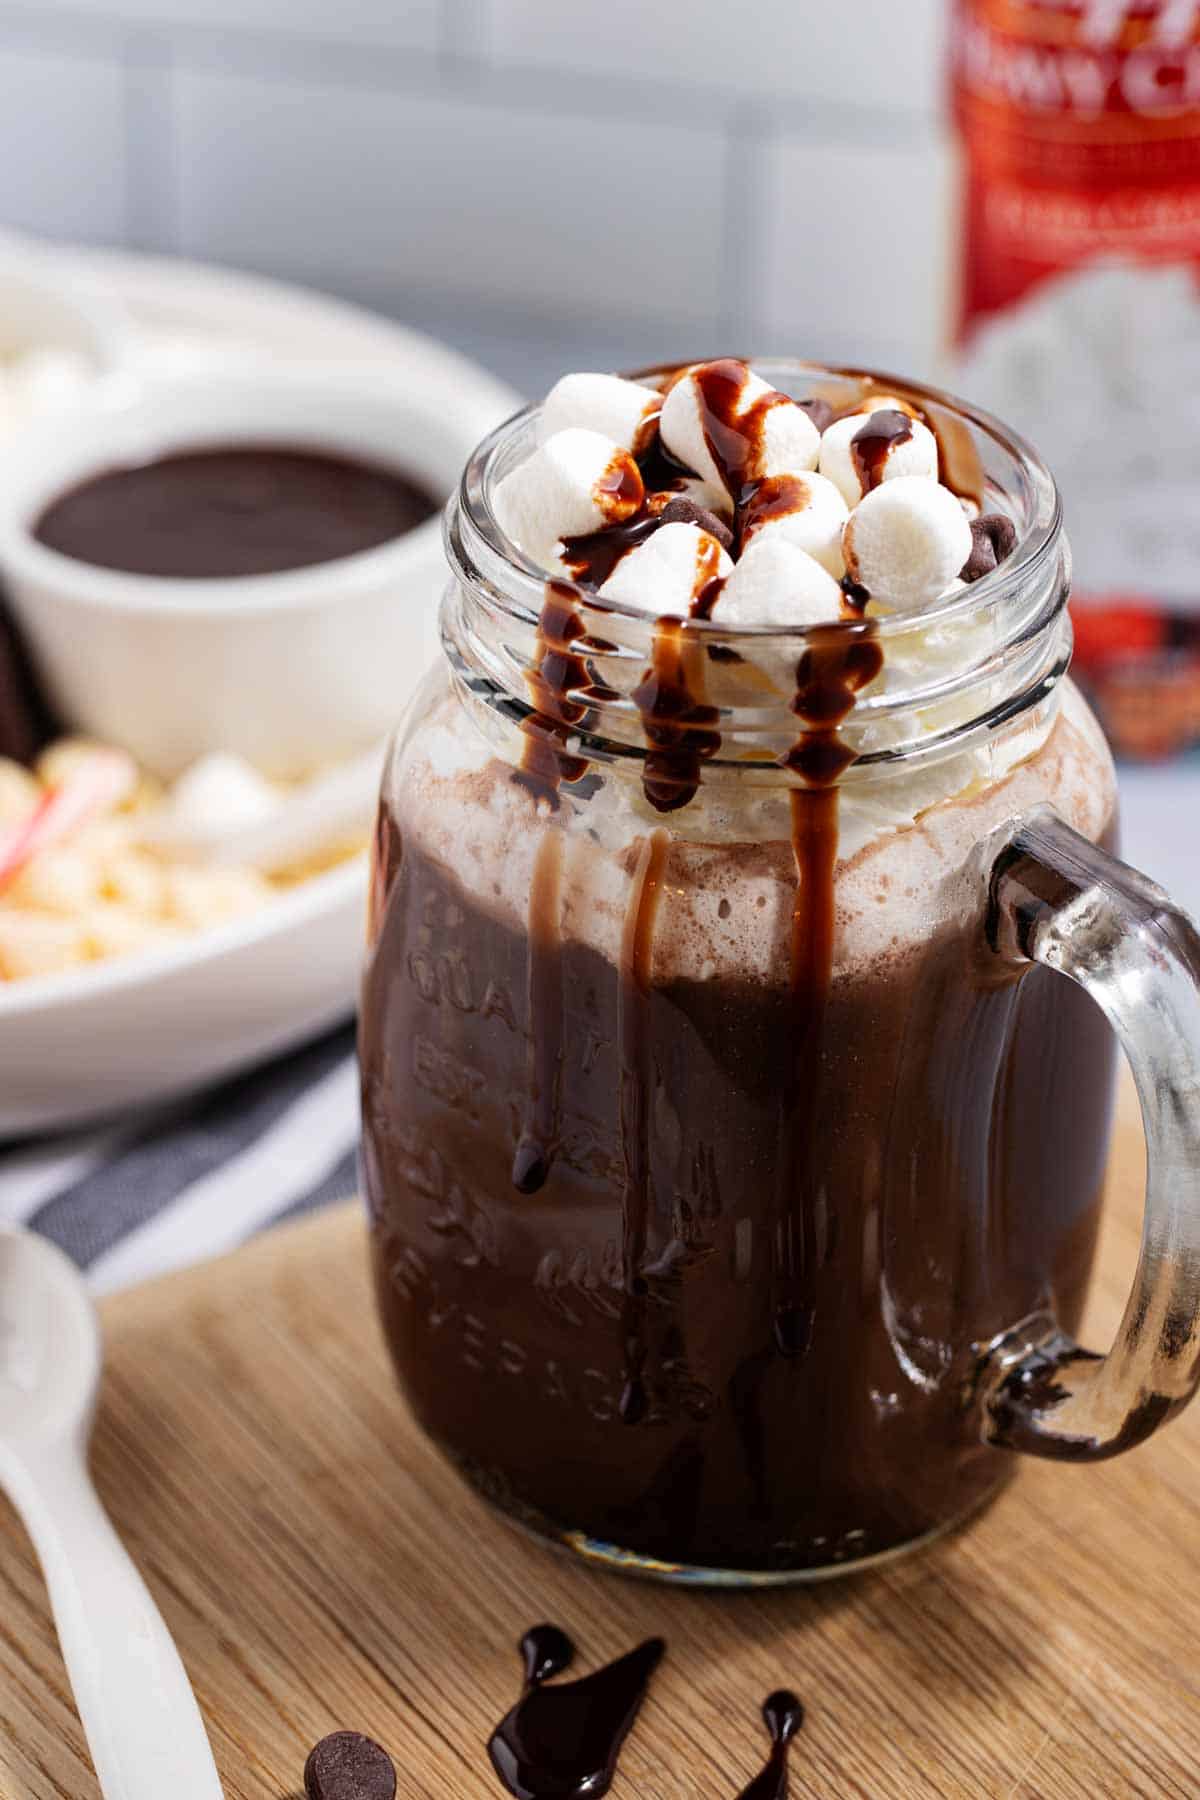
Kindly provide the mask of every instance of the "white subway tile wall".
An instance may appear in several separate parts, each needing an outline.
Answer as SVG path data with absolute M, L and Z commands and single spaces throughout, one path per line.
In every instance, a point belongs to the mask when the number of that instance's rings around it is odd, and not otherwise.
M 854 360 L 868 344 L 871 360 L 896 372 L 933 373 L 949 332 L 946 222 L 951 198 L 948 157 L 925 145 L 896 145 L 881 153 L 878 148 L 824 147 L 782 139 L 766 151 L 762 200 L 758 212 L 761 234 L 755 262 L 762 288 L 762 321 L 769 348 L 785 348 L 798 320 L 814 338 L 814 353 L 831 360 Z
M 72 54 L 35 45 L 9 44 L 0 30 L 0 227 L 52 233 L 89 242 L 122 242 L 127 231 L 127 137 L 125 119 L 125 76 L 120 62 L 104 55 Z
M 823 103 L 832 111 L 849 101 L 855 109 L 879 107 L 920 116 L 933 110 L 940 85 L 938 8 L 912 0 L 784 0 L 740 6 L 699 3 L 695 0 L 501 0 L 493 0 L 491 49 L 499 62 L 567 72 L 575 77 L 577 97 L 584 98 L 588 78 L 597 72 L 695 89 Z
M 320 40 L 406 48 L 435 49 L 441 34 L 442 0 L 35 0 L 24 9 L 54 11 L 71 18 L 103 21 L 119 25 L 140 24 L 213 30 L 261 30 Z
M 730 345 L 793 349 L 931 368 L 940 330 L 948 164 L 940 116 L 945 0 L 762 0 L 746 11 L 710 0 L 325 0 L 0 0 L 0 224 L 66 237 L 182 252 L 300 279 L 367 300 L 453 338 L 530 387 L 571 359 L 616 363 Z
M 387 87 L 181 71 L 175 78 L 179 245 L 185 252 L 319 280 L 334 270 L 350 291 L 383 292 L 391 280 L 405 293 L 445 292 L 455 303 L 497 304 L 511 315 L 547 315 L 639 314 L 646 306 L 687 326 L 710 323 L 718 310 L 720 266 L 712 219 L 722 191 L 725 145 L 721 132 L 668 123 L 628 123 L 617 133 L 604 118 L 552 109 L 505 107 L 468 97 L 433 99 Z M 689 179 L 648 217 L 639 194 L 643 169 L 687 169 Z

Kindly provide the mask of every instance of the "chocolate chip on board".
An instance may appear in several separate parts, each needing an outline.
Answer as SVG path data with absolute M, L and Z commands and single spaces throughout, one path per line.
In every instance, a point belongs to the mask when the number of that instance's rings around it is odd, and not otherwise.
M 396 1793 L 396 1776 L 391 1760 L 383 1748 L 367 1736 L 354 1731 L 338 1731 L 321 1739 L 309 1754 L 304 1771 L 304 1788 L 309 1800 L 393 1800 Z
M 676 522 L 694 524 L 714 537 L 724 549 L 729 549 L 733 541 L 732 531 L 717 515 L 683 495 L 672 500 L 665 506 L 658 519 L 660 525 Z
M 1011 520 L 1003 514 L 992 513 L 979 516 L 971 521 L 972 551 L 960 574 L 960 579 L 971 584 L 997 567 L 1010 554 L 1016 543 L 1016 530 Z

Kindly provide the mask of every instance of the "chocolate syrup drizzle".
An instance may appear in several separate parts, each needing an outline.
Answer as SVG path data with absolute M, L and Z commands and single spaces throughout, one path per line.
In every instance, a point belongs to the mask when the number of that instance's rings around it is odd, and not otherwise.
M 898 409 L 888 408 L 870 414 L 851 440 L 851 458 L 864 495 L 874 490 L 882 481 L 887 457 L 893 448 L 912 438 L 912 422 L 906 413 Z
M 561 1628 L 543 1623 L 527 1632 L 519 1644 L 525 1670 L 522 1698 L 498 1724 L 487 1746 L 496 1773 L 515 1800 L 590 1800 L 609 1791 L 622 1745 L 637 1716 L 649 1682 L 666 1648 L 662 1638 L 652 1638 L 622 1658 L 581 1679 L 553 1686 L 544 1685 L 572 1663 L 575 1647 Z
M 802 1703 L 792 1691 L 782 1688 L 769 1695 L 763 1704 L 762 1715 L 770 1737 L 772 1748 L 766 1765 L 760 1773 L 741 1793 L 738 1800 L 787 1800 L 789 1790 L 788 1767 L 790 1744 L 803 1726 L 804 1716 Z

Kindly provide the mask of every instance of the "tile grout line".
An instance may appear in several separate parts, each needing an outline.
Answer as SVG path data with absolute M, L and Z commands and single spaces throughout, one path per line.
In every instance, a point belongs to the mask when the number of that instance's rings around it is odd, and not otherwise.
M 752 106 L 774 130 L 800 141 L 839 147 L 895 148 L 916 146 L 926 138 L 937 114 L 777 93 L 753 102 L 740 89 L 589 71 L 583 104 L 577 69 L 497 60 L 490 43 L 490 0 L 443 0 L 434 47 L 354 43 L 279 29 L 240 26 L 222 30 L 189 21 L 137 22 L 120 13 L 119 2 L 105 19 L 64 8 L 51 14 L 22 0 L 0 0 L 0 20 L 21 30 L 26 43 L 78 54 L 119 53 L 123 34 L 141 30 L 170 39 L 178 66 L 196 70 L 208 68 L 283 82 L 310 81 L 429 95 L 431 75 L 449 99 L 466 85 L 475 101 L 518 112 L 562 115 L 564 87 L 571 90 L 571 113 L 703 130 L 722 127 Z

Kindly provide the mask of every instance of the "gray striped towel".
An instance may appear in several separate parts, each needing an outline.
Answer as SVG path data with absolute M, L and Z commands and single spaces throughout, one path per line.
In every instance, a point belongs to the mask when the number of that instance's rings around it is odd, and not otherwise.
M 86 1273 L 95 1292 L 105 1293 L 229 1250 L 265 1227 L 353 1194 L 357 1186 L 358 1094 L 353 1029 L 345 1026 L 289 1056 L 192 1098 L 91 1131 L 0 1148 L 0 1222 L 24 1224 L 54 1240 Z

